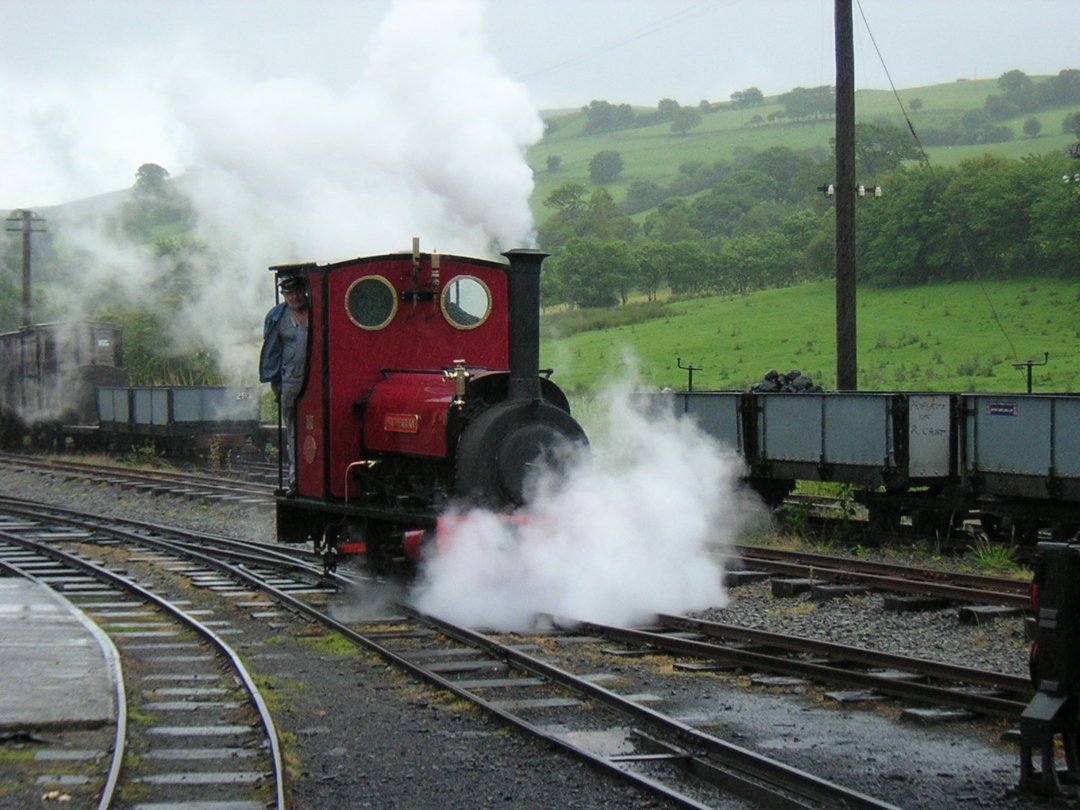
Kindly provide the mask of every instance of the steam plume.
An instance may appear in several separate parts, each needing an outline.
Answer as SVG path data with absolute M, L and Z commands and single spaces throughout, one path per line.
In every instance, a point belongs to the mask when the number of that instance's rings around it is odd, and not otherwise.
M 522 150 L 542 135 L 542 122 L 522 86 L 502 76 L 496 62 L 486 53 L 481 0 L 397 0 L 374 32 L 357 31 L 356 80 L 342 91 L 299 77 L 251 78 L 190 43 L 177 44 L 174 52 L 119 56 L 111 72 L 88 74 L 77 87 L 44 84 L 38 93 L 24 86 L 0 114 L 7 137 L 34 151 L 20 166 L 32 165 L 44 191 L 61 195 L 102 182 L 126 161 L 128 178 L 143 162 L 156 162 L 176 174 L 174 185 L 191 199 L 198 213 L 197 237 L 207 248 L 195 259 L 198 284 L 193 301 L 175 315 L 177 349 L 186 349 L 192 340 L 214 340 L 235 383 L 254 377 L 253 346 L 273 295 L 267 266 L 298 261 L 331 261 L 357 255 L 406 249 L 417 234 L 426 248 L 486 256 L 495 242 L 504 248 L 525 243 L 532 227 L 528 203 L 533 181 Z M 69 299 L 72 317 L 105 277 L 136 296 L 160 280 L 161 265 L 146 248 L 124 243 L 101 228 L 55 229 L 56 237 L 80 264 Z M 120 139 L 109 122 L 128 122 Z
M 502 630 L 528 630 L 540 613 L 619 624 L 640 623 L 660 612 L 678 612 L 726 604 L 720 553 L 729 546 L 756 511 L 750 500 L 738 490 L 739 460 L 735 453 L 717 445 L 688 420 L 678 420 L 669 414 L 647 414 L 635 406 L 624 388 L 606 394 L 601 425 L 592 427 L 593 459 L 580 459 L 564 482 L 539 482 L 540 499 L 529 511 L 537 518 L 515 530 L 493 513 L 471 511 L 425 568 L 413 598 L 418 608 L 456 622 Z

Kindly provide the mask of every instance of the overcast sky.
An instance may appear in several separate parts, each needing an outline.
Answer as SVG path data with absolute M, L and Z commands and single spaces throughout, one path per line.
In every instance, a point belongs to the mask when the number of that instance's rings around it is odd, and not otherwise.
M 5 0 L 0 18 L 0 144 L 6 161 L 30 158 L 42 169 L 0 175 L 0 208 L 45 204 L 131 185 L 132 169 L 144 161 L 158 162 L 177 173 L 186 157 L 168 117 L 145 86 L 157 71 L 181 73 L 187 61 L 253 83 L 278 79 L 303 82 L 324 92 L 343 93 L 360 79 L 370 37 L 393 3 L 388 0 Z M 594 99 L 650 105 L 667 96 L 689 105 L 704 99 L 725 101 L 733 91 L 755 86 L 768 95 L 792 88 L 834 83 L 833 0 L 486 0 L 483 31 L 488 52 L 501 74 L 523 84 L 537 109 L 581 106 Z M 895 84 L 902 89 L 958 79 L 993 78 L 1014 67 L 1036 76 L 1079 66 L 1080 0 L 861 0 L 855 4 L 857 87 L 886 89 L 888 82 L 870 38 L 871 32 Z M 76 148 L 86 149 L 91 133 L 97 141 L 112 140 L 116 164 L 93 172 L 82 169 Z M 422 57 L 408 41 L 399 44 L 401 62 L 429 61 L 462 46 L 451 32 Z M 81 122 L 78 133 L 69 131 L 75 118 Z M 462 0 L 430 0 L 439 6 Z

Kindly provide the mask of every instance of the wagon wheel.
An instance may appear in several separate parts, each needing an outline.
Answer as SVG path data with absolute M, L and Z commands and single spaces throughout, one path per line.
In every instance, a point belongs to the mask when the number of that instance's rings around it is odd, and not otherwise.
M 871 529 L 882 532 L 894 533 L 900 523 L 900 511 L 898 507 L 892 506 L 875 505 L 868 508 L 868 522 Z
M 1060 522 L 1054 526 L 1055 533 L 1054 538 L 1065 541 L 1072 541 L 1080 539 L 1080 523 L 1068 522 Z
M 1037 541 L 1039 525 L 1036 519 L 1019 519 L 1006 515 L 998 515 L 983 513 L 980 517 L 980 525 L 990 539 L 999 542 L 1020 545 L 1028 545 Z
M 1002 518 L 997 515 L 986 513 L 982 513 L 979 517 L 980 527 L 986 535 L 989 540 L 997 542 L 1006 542 L 1007 538 L 1002 534 Z
M 944 512 L 926 509 L 921 509 L 913 512 L 911 519 L 913 529 L 917 532 L 944 538 L 949 535 L 953 526 L 954 512 Z

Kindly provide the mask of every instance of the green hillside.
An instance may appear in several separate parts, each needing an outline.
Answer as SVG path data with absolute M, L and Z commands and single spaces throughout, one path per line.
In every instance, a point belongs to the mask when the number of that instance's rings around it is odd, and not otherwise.
M 898 289 L 860 289 L 858 301 L 859 390 L 1023 391 L 1026 373 L 1014 370 L 1011 364 L 1050 355 L 1048 366 L 1034 368 L 1035 392 L 1075 392 L 1080 386 L 1080 328 L 1075 317 L 1080 301 L 1080 280 L 1039 279 L 950 284 Z M 561 339 L 543 341 L 541 365 L 556 368 L 555 380 L 566 389 L 581 392 L 594 390 L 604 381 L 627 376 L 627 367 L 637 363 L 643 384 L 686 390 L 688 373 L 677 368 L 676 359 L 700 369 L 694 376 L 694 389 L 744 390 L 773 367 L 782 372 L 797 368 L 829 391 L 835 384 L 835 311 L 833 283 L 821 282 L 798 287 L 764 291 L 744 296 L 704 298 L 667 304 L 666 316 L 623 327 L 583 332 Z M 547 327 L 558 323 L 557 312 L 548 316 Z
M 757 151 L 780 145 L 796 151 L 815 148 L 827 151 L 836 127 L 831 117 L 810 121 L 752 124 L 756 116 L 766 123 L 770 115 L 784 110 L 775 98 L 766 98 L 763 105 L 740 109 L 726 108 L 702 115 L 701 123 L 684 136 L 672 133 L 668 122 L 646 127 L 581 136 L 586 116 L 582 111 L 545 116 L 550 132 L 526 153 L 534 174 L 536 185 L 530 204 L 539 223 L 551 213 L 542 204 L 553 189 L 570 181 L 589 185 L 589 162 L 599 151 L 612 150 L 620 154 L 625 166 L 617 181 L 606 186 L 617 202 L 623 200 L 630 181 L 644 178 L 665 186 L 679 174 L 679 166 L 690 161 L 730 161 L 741 148 Z M 931 164 L 947 166 L 988 152 L 1010 158 L 1060 151 L 1076 141 L 1074 135 L 1061 133 L 1063 118 L 1078 110 L 1069 105 L 998 122 L 1013 129 L 1015 140 L 989 145 L 927 147 Z M 917 132 L 942 128 L 966 113 L 981 110 L 988 96 L 1001 93 L 995 78 L 907 89 L 898 92 Z M 863 90 L 856 93 L 856 120 L 892 124 L 906 131 L 907 125 L 894 93 L 883 90 Z M 1041 134 L 1034 138 L 1023 137 L 1022 123 L 1033 116 L 1042 124 Z M 547 171 L 547 160 L 552 154 L 562 159 L 556 172 Z M 917 111 L 910 110 L 912 100 L 922 102 Z M 821 177 L 822 184 L 832 177 Z
M 896 245 L 890 256 L 922 261 L 928 278 L 946 277 L 963 263 L 969 277 L 995 276 L 994 281 L 945 283 L 903 288 L 861 287 L 858 302 L 858 361 L 860 390 L 1019 391 L 1026 386 L 1026 374 L 1012 365 L 1049 356 L 1048 366 L 1034 368 L 1035 391 L 1073 392 L 1080 386 L 1080 331 L 1074 319 L 1080 297 L 1080 280 L 1066 278 L 1076 263 L 1062 253 L 1049 261 L 1029 250 L 1022 261 L 1007 261 L 983 251 L 1008 224 L 1010 210 L 1015 221 L 1050 225 L 1058 217 L 1072 223 L 1067 195 L 1054 172 L 1042 177 L 1050 163 L 1031 164 L 1032 177 L 1009 176 L 1025 185 L 1026 199 L 1039 199 L 1043 206 L 1024 209 L 1014 188 L 997 188 L 984 176 L 954 186 L 948 205 L 968 230 L 970 252 L 964 261 L 951 229 L 926 228 L 920 192 L 894 178 L 895 187 L 884 204 L 863 213 L 861 231 L 879 266 L 893 239 L 916 238 L 925 254 Z M 555 380 L 568 389 L 584 393 L 636 366 L 643 384 L 686 389 L 688 375 L 676 363 L 695 366 L 694 388 L 741 390 L 760 380 L 766 371 L 799 369 L 827 389 L 835 388 L 835 309 L 833 283 L 828 281 L 743 295 L 675 300 L 661 306 L 626 305 L 604 313 L 551 311 L 544 317 L 545 333 L 568 336 L 544 339 L 542 363 L 557 369 Z M 831 182 L 830 143 L 836 128 L 830 115 L 798 122 L 774 115 L 785 110 L 778 97 L 739 110 L 727 104 L 706 113 L 687 135 L 673 134 L 670 122 L 582 136 L 589 114 L 584 109 L 548 116 L 548 135 L 527 153 L 537 181 L 531 204 L 541 224 L 553 213 L 543 204 L 552 190 L 570 182 L 590 188 L 589 163 L 599 151 L 618 151 L 624 166 L 616 181 L 604 186 L 620 204 L 633 180 L 646 180 L 669 188 L 684 164 L 746 161 L 746 155 L 778 146 L 815 155 L 824 174 L 811 185 Z M 981 119 L 989 126 L 1010 128 L 1013 140 L 968 146 L 925 146 L 932 166 L 952 168 L 986 154 L 1016 161 L 1030 155 L 1060 155 L 1077 141 L 1075 132 L 1062 133 L 1064 119 L 1077 112 L 1077 105 L 1050 107 L 1004 120 L 986 115 L 987 98 L 1003 93 L 996 78 L 907 89 L 898 93 L 917 134 L 937 133 L 940 142 L 963 121 Z M 855 94 L 858 122 L 892 125 L 906 133 L 908 126 L 895 93 L 866 89 Z M 975 210 L 959 210 L 984 181 L 993 190 L 980 197 Z M 903 223 L 898 234 L 883 225 L 874 231 L 871 213 Z M 1017 229 L 1012 246 L 1039 238 L 1036 230 Z M 1024 121 L 1035 117 L 1042 128 L 1036 137 L 1024 136 Z M 979 231 L 980 213 L 994 210 L 992 230 Z M 1055 232 L 1072 245 L 1071 227 L 1058 223 Z M 1051 87 L 1047 77 L 1031 77 L 1033 82 Z M 558 157 L 556 171 L 548 170 L 550 156 Z M 1038 265 L 1046 276 L 1030 278 Z M 637 120 L 651 110 L 635 110 Z

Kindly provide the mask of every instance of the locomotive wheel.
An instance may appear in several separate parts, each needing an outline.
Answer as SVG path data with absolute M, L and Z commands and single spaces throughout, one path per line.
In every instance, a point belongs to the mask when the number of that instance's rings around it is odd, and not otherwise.
M 521 506 L 526 500 L 526 487 L 530 474 L 539 466 L 558 468 L 562 449 L 569 445 L 587 445 L 587 440 L 583 430 L 568 413 L 544 401 L 510 401 L 497 404 L 486 411 L 466 427 L 458 444 L 456 459 L 456 490 L 458 495 L 487 506 Z
M 784 505 L 784 501 L 794 488 L 795 482 L 790 480 L 780 480 L 754 479 L 751 483 L 751 487 L 762 499 L 770 510 L 777 510 Z

